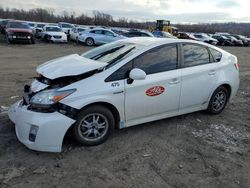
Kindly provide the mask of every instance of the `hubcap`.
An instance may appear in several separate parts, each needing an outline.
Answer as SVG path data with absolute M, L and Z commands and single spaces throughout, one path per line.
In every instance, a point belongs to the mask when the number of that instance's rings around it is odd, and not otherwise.
M 79 132 L 83 139 L 87 140 L 88 141 L 96 141 L 102 138 L 107 133 L 108 127 L 108 122 L 107 118 L 103 115 L 98 113 L 93 113 L 84 117 L 80 123 L 79 130 Z
M 221 92 L 218 92 L 215 96 L 213 100 L 212 106 L 215 111 L 220 111 L 224 106 L 226 102 L 226 93 L 223 91 L 219 91 Z
M 92 45 L 93 43 L 94 42 L 90 39 L 88 39 L 87 42 L 88 45 Z

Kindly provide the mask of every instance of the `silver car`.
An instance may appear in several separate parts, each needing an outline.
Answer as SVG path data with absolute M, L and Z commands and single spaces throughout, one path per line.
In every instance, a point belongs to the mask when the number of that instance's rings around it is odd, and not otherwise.
M 124 39 L 127 37 L 120 35 L 119 35 L 113 32 L 112 30 L 108 29 L 99 28 L 95 28 L 95 29 L 84 31 L 80 37 L 79 35 L 79 41 L 84 43 L 89 46 L 105 44 L 111 42 L 122 39 Z

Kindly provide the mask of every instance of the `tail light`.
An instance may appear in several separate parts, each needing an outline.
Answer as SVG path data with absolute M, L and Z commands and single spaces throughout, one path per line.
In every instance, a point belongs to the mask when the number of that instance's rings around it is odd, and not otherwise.
M 239 70 L 240 66 L 240 64 L 238 62 L 234 64 L 236 69 Z

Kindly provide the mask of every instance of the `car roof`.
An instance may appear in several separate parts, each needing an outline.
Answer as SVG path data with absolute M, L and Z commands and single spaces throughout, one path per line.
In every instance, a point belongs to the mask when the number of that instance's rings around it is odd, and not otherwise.
M 193 40 L 185 39 L 164 38 L 148 37 L 131 37 L 133 38 L 128 38 L 120 40 L 121 41 L 125 42 L 130 43 L 141 45 L 149 47 L 150 46 L 154 46 L 167 44 L 180 43 L 184 43 L 197 44 L 214 48 L 220 51 L 222 51 L 218 48 L 212 45 L 202 42 Z

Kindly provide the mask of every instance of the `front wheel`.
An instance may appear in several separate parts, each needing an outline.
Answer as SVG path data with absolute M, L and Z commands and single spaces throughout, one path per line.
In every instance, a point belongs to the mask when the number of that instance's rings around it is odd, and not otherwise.
M 112 132 L 114 128 L 115 122 L 114 117 L 110 110 L 102 106 L 96 105 L 95 106 L 91 106 L 85 109 L 79 113 L 76 123 L 74 124 L 73 131 L 74 136 L 76 140 L 77 141 L 82 144 L 87 146 L 91 146 L 100 144 L 104 142 L 109 136 Z
M 222 112 L 226 105 L 228 101 L 229 96 L 229 92 L 228 92 L 227 88 L 223 87 L 225 86 L 221 86 L 217 88 L 214 92 L 210 100 L 209 105 L 207 109 L 208 112 L 212 114 L 218 114 Z

